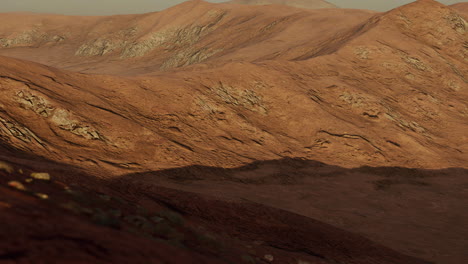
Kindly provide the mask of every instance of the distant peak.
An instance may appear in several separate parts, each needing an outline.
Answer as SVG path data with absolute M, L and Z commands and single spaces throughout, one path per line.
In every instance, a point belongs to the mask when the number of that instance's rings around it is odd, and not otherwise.
M 252 5 L 285 5 L 294 7 L 299 8 L 311 9 L 330 8 L 336 8 L 338 7 L 324 0 L 232 0 L 227 3 L 237 4 Z
M 423 7 L 421 6 L 427 7 L 431 7 L 429 6 L 436 7 L 444 7 L 446 6 L 442 4 L 437 1 L 433 0 L 417 0 L 417 1 L 407 4 L 397 8 L 396 9 L 412 8 Z

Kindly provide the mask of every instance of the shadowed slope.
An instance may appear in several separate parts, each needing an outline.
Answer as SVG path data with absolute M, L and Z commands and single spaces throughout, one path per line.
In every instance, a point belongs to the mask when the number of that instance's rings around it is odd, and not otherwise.
M 226 198 L 244 201 L 250 201 L 290 211 L 316 219 L 362 235 L 404 253 L 439 263 L 456 264 L 463 263 L 468 257 L 465 247 L 468 234 L 468 226 L 464 223 L 468 217 L 464 208 L 467 202 L 468 170 L 455 168 L 436 170 L 429 170 L 394 167 L 366 167 L 347 169 L 314 161 L 297 159 L 283 159 L 268 161 L 259 161 L 241 167 L 229 169 L 199 166 L 193 166 L 127 175 L 120 182 L 137 182 L 212 195 L 219 198 Z
M 23 163 L 10 164 L 1 161 L 0 176 L 0 217 L 3 227 L 0 232 L 0 257 L 1 261 L 68 262 L 106 263 L 110 261 L 140 263 L 260 263 L 266 260 L 289 264 L 303 263 L 320 264 L 348 263 L 353 264 L 423 264 L 427 262 L 403 255 L 356 235 L 299 215 L 249 202 L 239 202 L 171 189 L 131 183 L 126 178 L 109 182 L 77 172 L 69 172 L 90 181 L 86 183 L 80 180 L 70 178 L 67 172 L 53 167 L 43 171 L 48 173 L 49 179 L 34 178 L 32 172 L 37 172 L 36 167 L 23 159 Z M 10 152 L 7 159 L 17 159 L 15 152 Z M 42 159 L 42 165 L 56 164 Z M 40 158 L 29 157 L 36 163 Z

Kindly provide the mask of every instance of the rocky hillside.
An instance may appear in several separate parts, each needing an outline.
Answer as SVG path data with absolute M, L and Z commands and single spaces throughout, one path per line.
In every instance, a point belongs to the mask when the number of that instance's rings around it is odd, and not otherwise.
M 367 237 L 407 254 L 443 263 L 459 264 L 466 255 L 461 247 L 445 247 L 461 241 L 468 232 L 461 223 L 455 231 L 443 232 L 447 227 L 463 222 L 466 217 L 459 208 L 467 202 L 466 187 L 468 112 L 468 23 L 459 6 L 449 7 L 432 0 L 421 0 L 384 13 L 342 9 L 308 10 L 275 5 L 257 6 L 191 1 L 157 13 L 103 17 L 74 17 L 32 14 L 0 14 L 0 140 L 5 160 L 26 172 L 47 171 L 51 160 L 61 169 L 55 174 L 68 180 L 62 166 L 74 168 L 70 184 L 94 178 L 115 184 L 105 193 L 115 191 L 129 195 L 135 190 L 125 191 L 126 186 L 140 186 L 151 195 L 166 191 L 152 190 L 153 184 L 216 197 L 190 205 L 187 194 L 174 194 L 176 198 L 158 198 L 158 203 L 196 216 L 197 221 L 212 221 L 210 213 L 196 211 L 208 204 L 217 212 L 240 212 L 244 210 L 264 210 L 265 221 L 283 217 L 283 213 L 236 203 L 217 205 L 216 199 L 251 200 L 258 203 L 295 212 Z M 305 251 L 316 257 L 304 263 L 415 263 L 383 260 L 381 252 L 365 261 L 355 257 L 368 249 L 359 248 L 342 258 L 320 258 L 326 253 L 333 257 L 336 252 L 324 246 L 317 254 L 305 244 L 291 243 L 292 247 L 279 246 L 279 250 Z M 5 187 L 18 176 L 23 186 L 27 178 L 16 169 L 14 173 L 9 170 L 3 181 Z M 320 196 L 302 193 L 306 184 L 319 187 Z M 274 239 L 245 233 L 251 241 Z M 43 188 L 34 193 L 53 194 L 58 190 Z M 224 218 L 219 226 L 239 224 Z M 403 232 L 392 232 L 402 226 L 410 226 Z M 247 185 L 255 185 L 255 189 L 246 194 Z M 92 180 L 79 189 L 96 185 Z M 372 169 L 355 169 L 363 166 L 379 167 Z M 18 203 L 31 202 L 23 196 Z M 282 166 L 283 160 L 294 165 Z
M 291 60 L 302 54 L 305 48 L 309 49 L 317 46 L 341 32 L 350 30 L 357 26 L 372 15 L 369 11 L 349 10 L 303 10 L 287 7 L 280 8 L 273 6 L 264 7 L 224 4 L 213 4 L 201 1 L 190 1 L 161 12 L 136 15 L 101 17 L 73 17 L 46 15 L 14 14 L 0 14 L 0 54 L 81 72 L 132 75 L 138 73 L 146 73 L 202 63 L 215 63 L 221 65 L 234 61 L 252 61 L 276 58 Z M 12 21 L 23 21 L 19 26 Z M 319 23 L 322 27 L 310 27 Z M 128 63 L 133 64 L 129 69 Z
M 388 165 L 435 168 L 466 165 L 466 150 L 467 108 L 466 21 L 452 9 L 431 1 L 421 1 L 383 14 L 379 14 L 317 45 L 307 44 L 280 55 L 255 62 L 226 62 L 220 67 L 193 67 L 186 70 L 138 77 L 100 76 L 69 72 L 2 56 L 0 87 L 3 110 L 0 114 L 4 141 L 18 148 L 65 162 L 93 169 L 148 170 L 194 164 L 200 164 L 233 167 L 252 160 L 263 160 L 284 157 L 304 157 L 344 166 L 369 165 L 377 166 Z M 242 52 L 231 54 L 238 56 L 249 53 L 244 47 Z M 314 17 L 310 12 L 301 15 Z M 218 8 L 215 4 L 204 7 Z

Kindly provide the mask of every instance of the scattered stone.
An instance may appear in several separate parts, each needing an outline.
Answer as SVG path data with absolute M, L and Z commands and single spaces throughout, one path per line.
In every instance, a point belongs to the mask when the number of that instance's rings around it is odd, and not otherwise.
M 0 170 L 2 170 L 8 173 L 10 173 L 10 174 L 14 172 L 14 170 L 12 166 L 6 162 L 2 161 L 0 161 Z
M 63 189 L 67 191 L 70 190 L 70 187 L 65 184 L 65 183 L 58 181 L 54 181 L 54 183 L 58 185 L 63 188 Z
M 264 259 L 268 261 L 269 262 L 273 262 L 274 261 L 274 257 L 272 255 L 268 254 L 264 256 Z
M 50 197 L 46 194 L 40 193 L 34 193 L 34 197 L 35 196 L 41 199 L 45 200 L 49 198 Z
M 8 181 L 8 186 L 9 186 L 17 190 L 24 191 L 26 191 L 26 187 L 21 183 L 17 181 L 10 181 L 9 183 Z
M 50 181 L 51 179 L 50 175 L 47 173 L 41 173 L 33 172 L 32 174 L 31 172 L 31 177 L 38 180 Z
M 29 183 L 33 182 L 33 179 L 32 178 L 29 178 L 25 179 L 26 184 L 27 183 Z
M 24 173 L 22 169 L 20 169 L 17 171 L 21 174 L 23 174 Z

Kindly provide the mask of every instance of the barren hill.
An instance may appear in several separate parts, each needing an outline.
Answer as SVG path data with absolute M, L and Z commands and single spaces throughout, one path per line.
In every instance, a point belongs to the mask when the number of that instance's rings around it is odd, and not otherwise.
M 202 63 L 212 63 L 223 64 L 234 61 L 252 61 L 273 58 L 290 60 L 304 53 L 304 48 L 314 48 L 340 32 L 347 31 L 357 26 L 372 15 L 370 11 L 335 9 L 321 11 L 317 10 L 307 11 L 289 7 L 278 8 L 274 6 L 256 7 L 226 4 L 213 4 L 201 1 L 190 1 L 161 12 L 136 15 L 101 17 L 71 17 L 48 15 L 6 14 L 0 15 L 0 45 L 5 48 L 0 50 L 0 54 L 37 62 L 64 69 L 82 72 L 131 75 L 139 73 L 145 73 Z M 21 19 L 21 25 L 11 23 L 16 19 Z M 310 25 L 322 25 L 317 28 Z M 128 63 L 133 64 L 130 69 Z
M 166 168 L 176 165 L 198 164 L 224 166 L 235 166 L 247 161 L 291 156 L 312 158 L 343 166 L 370 165 L 392 165 L 434 168 L 466 165 L 466 97 L 466 21 L 451 9 L 431 1 L 421 1 L 384 14 L 377 14 L 353 26 L 343 22 L 342 29 L 319 42 L 312 42 L 301 38 L 300 30 L 308 30 L 305 23 L 317 18 L 317 13 L 290 11 L 301 17 L 301 24 L 282 27 L 277 23 L 270 34 L 276 37 L 285 34 L 282 41 L 259 39 L 232 48 L 230 53 L 221 56 L 204 65 L 198 64 L 172 72 L 147 72 L 146 76 L 130 77 L 86 75 L 50 68 L 24 61 L 2 58 L 2 102 L 9 115 L 1 118 L 35 132 L 30 141 L 9 137 L 16 146 L 43 155 L 45 150 L 57 154 L 57 158 L 89 167 L 132 168 L 138 170 Z M 26 47 L 5 47 L 1 53 L 16 55 L 14 51 L 21 51 L 21 57 L 28 53 L 44 58 L 41 48 L 30 48 L 27 43 Z M 139 66 L 135 58 L 122 59 L 114 64 L 114 58 L 95 55 L 88 63 L 95 59 L 113 68 L 115 64 Z M 211 14 L 224 6 L 201 2 L 196 5 Z M 299 37 L 290 40 L 298 44 L 285 50 L 286 34 Z M 217 23 L 227 23 L 223 32 L 243 25 L 221 20 Z M 223 45 L 207 37 L 206 41 L 200 37 L 200 45 Z M 156 64 L 151 54 L 139 58 Z M 174 8 L 180 11 L 194 3 L 190 2 Z M 68 43 L 51 47 L 58 50 L 68 48 Z M 349 11 L 353 21 L 362 14 Z M 86 148 L 103 150 L 82 154 Z M 175 54 L 183 61 L 190 57 Z M 77 18 L 73 21 L 87 20 L 92 18 Z M 269 56 L 258 56 L 264 50 Z M 247 9 L 255 12 L 263 7 Z M 32 23 L 25 19 L 22 25 Z M 257 28 L 265 27 L 257 22 Z M 151 19 L 157 14 L 148 14 Z
M 300 8 L 312 9 L 329 8 L 337 8 L 337 6 L 322 0 L 231 0 L 233 1 L 229 1 L 229 3 L 237 4 L 256 5 L 269 5 L 273 4 L 280 5 L 285 5 Z
M 446 232 L 447 227 L 465 222 L 467 215 L 459 210 L 467 201 L 466 188 L 468 112 L 467 21 L 457 10 L 430 0 L 423 0 L 383 13 L 343 9 L 308 10 L 274 5 L 252 6 L 191 1 L 157 13 L 104 17 L 71 17 L 51 15 L 0 14 L 0 93 L 0 140 L 5 149 L 13 153 L 23 152 L 37 159 L 53 160 L 90 176 L 117 182 L 118 189 L 135 184 L 151 189 L 152 184 L 233 200 L 245 199 L 302 214 L 359 234 L 407 254 L 443 263 L 458 264 L 467 257 L 462 246 L 468 231 L 462 224 Z M 4 159 L 27 166 L 27 159 L 8 154 Z M 324 195 L 302 194 L 304 186 L 314 190 Z M 380 167 L 376 168 L 352 169 L 362 166 Z M 407 227 L 401 232 L 393 232 L 403 226 Z M 388 212 L 388 220 L 381 212 Z
M 463 3 L 459 3 L 449 6 L 452 8 L 465 15 L 466 16 L 468 16 L 468 2 L 461 2 Z

